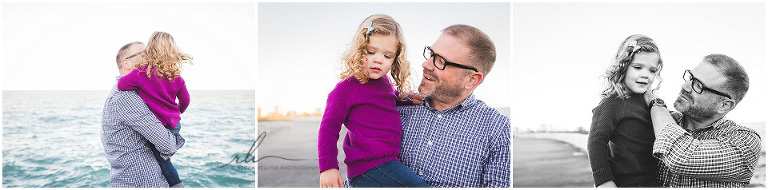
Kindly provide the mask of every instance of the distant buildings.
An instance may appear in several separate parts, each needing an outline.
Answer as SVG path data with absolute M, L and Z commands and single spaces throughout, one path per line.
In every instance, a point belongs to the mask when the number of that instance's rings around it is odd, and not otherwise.
M 278 106 L 275 106 L 273 112 L 268 113 L 264 116 L 262 116 L 262 109 L 260 106 L 258 109 L 258 120 L 261 121 L 279 121 L 292 120 L 297 117 L 305 117 L 322 116 L 324 109 L 322 108 L 318 108 L 312 113 L 305 112 L 301 113 L 292 110 L 290 111 L 285 111 L 287 112 L 283 113 L 280 111 Z

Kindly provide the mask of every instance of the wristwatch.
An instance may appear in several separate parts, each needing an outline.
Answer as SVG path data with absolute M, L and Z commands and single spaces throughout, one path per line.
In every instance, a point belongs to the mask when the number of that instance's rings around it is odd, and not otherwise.
M 667 107 L 665 103 L 662 99 L 658 98 L 651 100 L 649 104 L 649 107 L 658 106 L 665 107 L 665 108 Z

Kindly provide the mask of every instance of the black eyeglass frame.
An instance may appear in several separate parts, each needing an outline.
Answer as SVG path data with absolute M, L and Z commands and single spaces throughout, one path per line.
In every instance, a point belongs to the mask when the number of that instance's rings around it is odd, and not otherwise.
M 478 73 L 478 69 L 475 68 L 470 66 L 463 65 L 456 63 L 447 61 L 446 59 L 438 54 L 434 53 L 430 46 L 425 46 L 424 52 L 423 53 L 423 57 L 428 60 L 430 58 L 434 59 L 433 60 L 432 62 L 435 67 L 440 70 L 445 70 L 445 67 L 448 65 L 460 68 L 472 70 Z M 443 62 L 443 67 L 441 68 L 437 65 L 436 61 L 438 56 Z M 427 51 L 431 52 L 429 57 L 427 55 Z
M 692 74 L 689 69 L 686 69 L 684 73 L 683 77 L 685 81 L 691 81 L 691 89 L 695 92 L 699 94 L 700 94 L 705 90 L 713 93 L 718 95 L 726 97 L 730 99 L 734 99 L 729 95 L 727 94 L 708 87 L 706 87 L 706 85 Z M 696 90 L 696 85 L 697 81 L 700 86 L 701 86 L 699 91 Z M 686 76 L 690 76 L 690 79 L 686 77 Z
M 129 56 L 123 59 L 127 59 L 126 60 L 134 57 L 139 55 L 143 53 L 143 51 L 139 51 L 141 52 L 138 52 Z

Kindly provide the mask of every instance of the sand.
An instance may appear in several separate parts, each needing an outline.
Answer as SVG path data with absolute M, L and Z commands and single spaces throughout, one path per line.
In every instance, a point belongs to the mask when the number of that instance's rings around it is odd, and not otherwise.
M 513 187 L 574 187 L 589 188 L 593 187 L 594 182 L 592 177 L 592 173 L 589 167 L 589 162 L 586 154 L 578 148 L 566 143 L 559 141 L 547 139 L 517 138 L 513 138 Z
M 285 160 L 277 158 L 267 158 L 263 159 L 258 162 L 258 187 L 319 187 L 319 173 L 317 159 L 317 136 L 320 122 L 316 121 L 260 121 L 258 129 L 259 133 L 267 131 L 267 135 L 262 142 L 258 149 L 258 157 L 273 156 L 278 156 L 291 159 L 304 159 L 302 160 Z M 342 175 L 346 180 L 346 168 L 343 163 L 343 152 L 338 158 L 341 163 L 341 171 Z M 341 141 L 338 141 L 339 152 L 341 152 Z M 343 134 L 347 131 L 342 130 Z
M 517 133 L 513 135 L 515 140 L 513 143 L 513 168 L 517 168 L 518 164 L 525 165 L 528 163 L 522 162 L 518 162 L 518 156 L 541 156 L 539 155 L 529 155 L 518 152 L 518 148 L 526 148 L 530 146 L 539 146 L 534 144 L 519 144 L 522 143 L 527 143 L 526 141 L 518 142 L 517 139 L 547 139 L 569 144 L 582 152 L 586 151 L 587 134 L 569 133 Z M 752 178 L 749 187 L 765 187 L 766 181 L 765 175 L 766 171 L 765 158 L 766 156 L 765 141 L 764 141 L 761 155 L 759 159 Z M 513 181 L 517 182 L 517 177 L 523 177 L 515 171 L 513 171 Z M 581 167 L 591 170 L 587 159 Z M 534 152 L 534 154 L 547 154 L 545 153 L 538 153 Z M 761 129 L 757 132 L 764 131 L 764 129 Z M 548 152 L 543 150 L 539 152 Z M 518 187 L 515 183 L 513 186 Z M 532 175 L 539 175 L 535 173 Z M 760 126 L 765 126 L 761 124 Z M 590 172 L 589 176 L 591 176 Z

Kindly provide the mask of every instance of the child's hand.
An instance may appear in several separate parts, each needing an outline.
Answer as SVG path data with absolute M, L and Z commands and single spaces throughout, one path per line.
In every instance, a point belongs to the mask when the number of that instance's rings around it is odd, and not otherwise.
M 658 96 L 658 94 L 657 90 L 653 89 L 649 89 L 643 94 L 646 105 L 650 104 L 651 100 L 656 99 Z
M 418 93 L 416 93 L 412 95 L 412 98 L 413 104 L 417 104 L 415 105 L 422 104 L 424 101 L 424 96 Z
M 343 187 L 343 181 L 338 169 L 329 169 L 322 172 L 321 171 L 320 178 L 320 187 L 325 188 L 338 188 Z
M 617 188 L 616 184 L 612 181 L 608 181 L 608 182 L 602 184 L 596 187 L 599 188 Z

